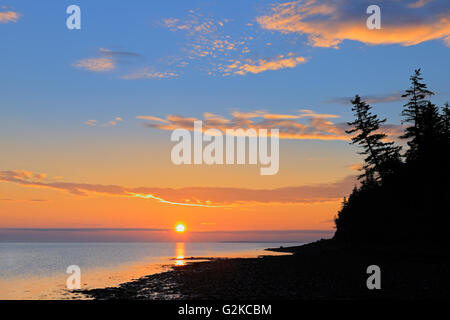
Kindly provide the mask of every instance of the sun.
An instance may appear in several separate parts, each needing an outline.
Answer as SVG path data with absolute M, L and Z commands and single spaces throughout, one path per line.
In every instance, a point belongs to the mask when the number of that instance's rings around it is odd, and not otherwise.
M 181 233 L 185 232 L 186 228 L 186 226 L 184 224 L 180 223 L 178 224 L 177 224 L 175 228 L 176 232 Z

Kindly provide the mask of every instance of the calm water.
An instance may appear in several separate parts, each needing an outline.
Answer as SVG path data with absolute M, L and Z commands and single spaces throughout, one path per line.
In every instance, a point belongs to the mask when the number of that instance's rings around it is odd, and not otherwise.
M 64 299 L 83 298 L 83 296 L 75 294 L 66 289 L 67 267 L 74 264 L 81 268 L 81 278 L 82 288 L 98 288 L 117 285 L 150 274 L 169 270 L 172 266 L 183 265 L 189 261 L 187 257 L 252 257 L 260 255 L 278 254 L 265 251 L 262 249 L 273 247 L 299 245 L 299 243 L 0 243 L 0 299 Z

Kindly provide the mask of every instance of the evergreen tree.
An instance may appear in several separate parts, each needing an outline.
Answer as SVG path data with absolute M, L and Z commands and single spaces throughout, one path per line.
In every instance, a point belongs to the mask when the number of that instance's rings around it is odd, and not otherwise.
M 429 101 L 426 106 L 423 110 L 422 116 L 423 126 L 421 134 L 419 137 L 421 138 L 420 142 L 422 146 L 422 148 L 418 150 L 425 154 L 419 156 L 422 158 L 429 157 L 435 155 L 435 151 L 440 148 L 443 141 L 444 140 L 442 127 L 443 123 L 442 118 L 437 107 Z
M 416 69 L 414 75 L 410 77 L 411 85 L 402 96 L 402 97 L 410 99 L 404 106 L 402 113 L 404 117 L 403 123 L 410 123 L 411 125 L 405 129 L 405 134 L 400 138 L 409 139 L 408 143 L 409 149 L 406 153 L 407 159 L 412 160 L 417 159 L 421 145 L 421 135 L 423 132 L 424 120 L 422 116 L 424 111 L 428 105 L 429 101 L 426 99 L 435 93 L 428 90 L 426 84 L 421 82 L 423 79 L 421 76 L 421 69 Z
M 351 101 L 354 106 L 352 109 L 356 119 L 347 125 L 354 127 L 345 132 L 349 134 L 358 134 L 352 138 L 352 144 L 357 144 L 363 147 L 363 151 L 358 153 L 366 155 L 365 162 L 363 168 L 365 172 L 358 179 L 364 178 L 364 182 L 368 184 L 382 180 L 394 171 L 394 167 L 400 163 L 400 153 L 401 147 L 395 146 L 393 142 L 384 142 L 387 136 L 379 131 L 380 125 L 386 121 L 386 119 L 380 120 L 377 116 L 371 113 L 371 106 L 364 102 L 357 94 L 354 100 Z
M 443 134 L 446 138 L 447 140 L 450 139 L 450 106 L 448 102 L 446 102 L 442 110 L 442 126 Z

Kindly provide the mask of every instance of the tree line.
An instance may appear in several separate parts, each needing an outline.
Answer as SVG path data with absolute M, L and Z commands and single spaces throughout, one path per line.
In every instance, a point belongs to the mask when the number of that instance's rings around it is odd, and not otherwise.
M 385 119 L 381 119 L 372 111 L 372 107 L 356 95 L 352 102 L 355 121 L 347 123 L 351 128 L 345 132 L 351 136 L 351 143 L 360 147 L 364 160 L 359 177 L 360 186 L 354 188 L 348 199 L 344 198 L 341 209 L 335 219 L 336 229 L 334 239 L 349 242 L 377 242 L 398 243 L 423 241 L 449 240 L 450 212 L 447 199 L 450 195 L 449 191 L 450 109 L 448 102 L 440 108 L 431 102 L 431 98 L 434 94 L 423 81 L 421 70 L 417 69 L 410 78 L 411 84 L 402 96 L 407 100 L 401 113 L 405 127 L 404 131 L 400 138 L 406 142 L 403 147 L 391 140 L 382 130 Z

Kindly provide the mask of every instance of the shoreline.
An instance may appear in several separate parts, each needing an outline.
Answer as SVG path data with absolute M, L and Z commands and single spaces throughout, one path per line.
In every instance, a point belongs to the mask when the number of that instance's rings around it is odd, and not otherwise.
M 139 279 L 121 284 L 117 287 L 83 290 L 77 291 L 89 298 L 102 300 L 117 299 L 184 300 L 253 300 L 258 299 L 279 300 L 352 299 L 405 299 L 450 298 L 450 282 L 446 280 L 450 271 L 449 254 L 421 254 L 396 249 L 384 250 L 379 247 L 350 247 L 334 243 L 331 239 L 319 241 L 295 247 L 266 248 L 267 251 L 288 252 L 292 255 L 261 256 L 256 258 L 213 258 L 209 260 L 192 262 L 182 266 L 174 266 L 172 270 L 161 273 L 145 276 Z M 367 267 L 374 264 L 379 265 L 382 271 L 382 290 L 367 290 L 366 281 L 369 276 L 366 272 Z

